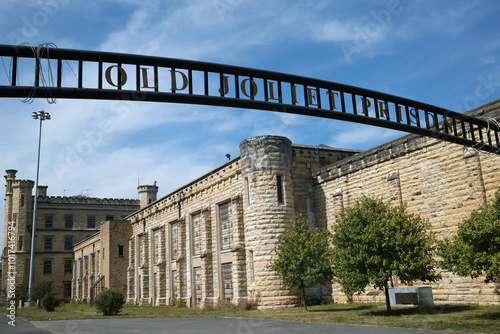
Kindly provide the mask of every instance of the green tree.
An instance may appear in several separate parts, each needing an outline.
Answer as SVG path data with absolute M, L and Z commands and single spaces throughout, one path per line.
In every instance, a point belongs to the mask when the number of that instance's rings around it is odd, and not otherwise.
M 486 283 L 491 281 L 500 274 L 500 191 L 497 191 L 493 202 L 481 209 L 472 212 L 469 218 L 465 219 L 458 227 L 458 233 L 450 239 L 439 243 L 439 255 L 443 258 L 439 266 L 461 276 L 470 276 L 474 278 L 478 277 L 484 274 Z
M 441 277 L 434 270 L 435 261 L 432 256 L 433 247 L 435 240 L 432 233 L 427 233 L 429 225 L 419 217 L 406 212 L 403 206 L 393 207 L 380 200 L 364 198 L 353 207 L 343 210 L 340 215 L 340 221 L 336 225 L 333 237 L 334 253 L 333 257 L 335 278 L 342 286 L 342 291 L 350 297 L 357 292 L 363 292 L 368 284 L 373 284 L 377 288 L 385 291 L 387 311 L 391 315 L 391 308 L 388 295 L 389 281 L 395 275 L 403 284 L 414 280 L 435 281 Z
M 279 243 L 277 249 L 278 258 L 273 263 L 271 267 L 275 272 L 283 278 L 285 286 L 291 288 L 295 287 L 300 289 L 303 303 L 304 310 L 307 311 L 307 305 L 305 295 L 305 288 L 317 284 L 323 283 L 331 280 L 333 276 L 331 259 L 332 255 L 332 250 L 329 244 L 331 239 L 331 235 L 329 231 L 315 228 L 310 228 L 308 220 L 300 216 L 292 221 L 292 229 L 279 237 Z

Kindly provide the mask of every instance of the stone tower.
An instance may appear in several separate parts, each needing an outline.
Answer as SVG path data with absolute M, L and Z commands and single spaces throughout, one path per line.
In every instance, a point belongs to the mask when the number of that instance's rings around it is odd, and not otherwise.
M 277 256 L 276 251 L 278 236 L 287 231 L 291 225 L 295 213 L 294 194 L 292 180 L 292 162 L 293 158 L 291 141 L 285 137 L 275 136 L 260 136 L 244 140 L 240 145 L 241 169 L 245 187 L 244 192 L 244 216 L 245 242 L 247 262 L 248 293 L 250 298 L 256 298 L 260 307 L 297 305 L 298 301 L 297 295 L 282 286 L 281 279 L 268 267 Z
M 156 182 L 155 180 L 154 185 L 142 185 L 138 186 L 139 199 L 140 203 L 140 207 L 141 209 L 145 207 L 151 203 L 157 200 L 157 198 L 158 186 L 156 186 Z
M 2 257 L 2 287 L 8 286 L 6 280 L 10 272 L 16 272 L 16 284 L 27 283 L 28 277 L 28 265 L 31 243 L 31 230 L 33 210 L 33 200 L 32 191 L 34 186 L 34 182 L 30 180 L 17 180 L 16 177 L 17 170 L 6 170 L 5 216 L 4 217 L 4 231 Z M 14 267 L 9 266 L 14 264 Z

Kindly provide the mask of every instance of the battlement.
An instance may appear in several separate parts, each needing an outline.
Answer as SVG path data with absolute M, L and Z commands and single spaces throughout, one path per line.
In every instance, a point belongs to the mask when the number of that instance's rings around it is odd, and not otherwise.
M 39 203 L 48 204 L 74 204 L 97 205 L 120 205 L 139 206 L 139 200 L 135 199 L 104 198 L 100 198 L 81 196 L 44 196 L 39 198 Z
M 34 181 L 26 179 L 17 179 L 12 181 L 12 186 L 15 187 L 24 187 L 33 188 L 35 183 Z

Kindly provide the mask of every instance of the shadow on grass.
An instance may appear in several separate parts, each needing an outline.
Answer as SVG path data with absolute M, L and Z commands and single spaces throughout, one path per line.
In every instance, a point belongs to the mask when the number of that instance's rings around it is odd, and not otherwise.
M 472 307 L 466 306 L 434 306 L 436 307 L 424 308 L 392 308 L 392 317 L 415 315 L 449 314 L 470 311 Z M 365 315 L 370 316 L 388 316 L 386 307 L 377 310 L 365 313 Z
M 494 321 L 499 321 L 500 323 L 500 312 L 493 312 L 489 313 L 478 315 L 475 317 L 477 318 L 485 320 Z
M 373 305 L 369 305 L 363 304 L 365 305 L 354 305 L 350 307 L 335 308 L 325 309 L 308 309 L 309 312 L 335 312 L 354 311 L 360 311 L 372 308 L 374 307 Z

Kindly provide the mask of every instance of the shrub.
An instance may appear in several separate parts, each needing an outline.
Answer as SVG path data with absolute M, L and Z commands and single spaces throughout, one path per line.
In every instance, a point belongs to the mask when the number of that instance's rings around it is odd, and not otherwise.
M 240 309 L 243 310 L 256 310 L 257 308 L 257 304 L 256 300 L 254 300 L 244 299 L 240 304 Z
M 60 304 L 60 301 L 55 295 L 48 293 L 46 294 L 45 294 L 41 300 L 41 305 L 46 311 L 50 312 L 54 311 L 56 307 Z
M 124 295 L 120 291 L 116 289 L 106 289 L 102 292 L 101 292 L 95 300 L 94 305 L 97 310 L 103 313 L 103 315 L 116 315 L 121 311 L 125 301 Z

